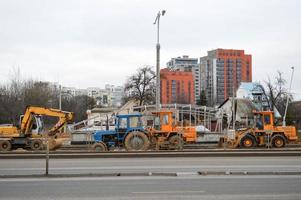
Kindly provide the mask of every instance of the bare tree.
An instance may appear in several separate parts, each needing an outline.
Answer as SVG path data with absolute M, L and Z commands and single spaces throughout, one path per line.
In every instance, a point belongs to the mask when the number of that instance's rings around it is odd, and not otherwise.
M 273 81 L 272 81 L 269 76 L 267 81 L 265 81 L 266 87 L 266 95 L 268 99 L 270 105 L 270 109 L 273 111 L 276 107 L 278 111 L 279 111 L 281 115 L 283 115 L 285 110 L 285 103 L 288 95 L 290 95 L 290 100 L 291 102 L 293 98 L 288 92 L 286 87 L 286 81 L 283 76 L 282 72 L 278 71 L 276 76 Z
M 27 105 L 32 105 L 37 106 L 54 108 L 58 108 L 59 104 L 59 90 L 57 86 L 48 82 L 29 80 L 23 80 L 20 74 L 20 70 L 13 69 L 14 73 L 10 78 L 10 82 L 5 85 L 0 85 L 0 123 L 12 123 L 17 125 L 19 121 L 19 116 L 22 115 Z M 65 110 L 71 111 L 75 113 L 75 120 L 78 121 L 86 119 L 86 109 L 92 109 L 95 105 L 95 100 L 85 95 L 82 96 L 77 96 L 69 98 L 71 99 L 65 98 L 62 99 L 62 109 Z M 52 123 L 53 119 L 45 119 L 45 124 Z
M 73 96 L 70 98 L 63 97 L 62 100 L 62 109 L 64 110 L 71 111 L 75 113 L 74 120 L 76 122 L 81 121 L 88 118 L 87 117 L 86 111 L 95 107 L 96 106 L 96 102 L 93 98 L 86 95 L 80 95 L 78 96 Z
M 155 80 L 156 76 L 155 73 L 150 66 L 145 66 L 140 68 L 139 68 L 136 73 L 129 77 L 126 83 L 125 84 L 125 99 L 135 99 L 139 101 L 139 105 L 146 104 L 151 104 L 155 102 Z

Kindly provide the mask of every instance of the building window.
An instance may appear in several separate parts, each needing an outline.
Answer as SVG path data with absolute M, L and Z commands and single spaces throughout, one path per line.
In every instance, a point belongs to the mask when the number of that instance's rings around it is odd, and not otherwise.
M 176 99 L 176 93 L 177 89 L 176 80 L 172 80 L 171 88 L 172 92 L 171 90 L 172 99 L 172 103 L 175 103 Z

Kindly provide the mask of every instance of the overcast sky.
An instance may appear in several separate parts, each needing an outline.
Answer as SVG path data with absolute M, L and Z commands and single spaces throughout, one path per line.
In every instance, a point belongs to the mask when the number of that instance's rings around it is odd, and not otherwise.
M 170 58 L 185 55 L 198 58 L 206 55 L 208 50 L 219 48 L 227 48 L 242 49 L 253 56 L 253 81 L 261 81 L 266 80 L 268 76 L 273 77 L 277 70 L 281 70 L 289 81 L 291 71 L 290 67 L 295 65 L 295 74 L 292 87 L 297 99 L 301 99 L 301 0 L 180 0 L 152 0 L 148 1 L 136 0 L 36 0 L 0 0 L 0 79 L 2 83 L 7 82 L 15 69 L 19 68 L 24 78 L 31 78 L 39 80 L 59 82 L 66 86 L 73 86 L 78 88 L 95 87 L 102 87 L 107 83 L 117 85 L 123 84 L 127 77 L 139 67 L 145 65 L 155 66 L 156 27 L 153 23 L 158 11 L 165 8 L 167 12 L 160 22 L 161 66 L 165 67 L 166 63 Z

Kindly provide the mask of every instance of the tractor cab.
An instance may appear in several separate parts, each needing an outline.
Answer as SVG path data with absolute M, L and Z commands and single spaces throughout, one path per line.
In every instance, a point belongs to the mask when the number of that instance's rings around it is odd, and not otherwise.
M 156 150 L 163 149 L 177 149 L 179 150 L 183 148 L 183 142 L 182 133 L 177 129 L 175 125 L 174 112 L 170 111 L 156 111 L 152 112 L 153 120 L 153 126 L 149 131 L 152 138 L 156 145 Z
M 173 112 L 171 111 L 155 111 L 157 112 L 152 112 L 152 113 L 154 117 L 154 121 L 153 128 L 157 131 L 169 132 L 173 130 Z
M 148 148 L 149 143 L 148 138 L 146 134 L 142 125 L 141 114 L 127 114 L 123 115 L 117 115 L 115 118 L 115 130 L 99 130 L 94 133 L 94 140 L 95 144 L 93 145 L 93 149 L 100 149 L 100 151 L 105 151 L 113 147 L 117 147 L 124 146 L 128 150 L 144 150 Z
M 256 129 L 260 131 L 263 130 L 272 130 L 274 125 L 274 121 L 273 112 L 271 111 L 255 111 L 253 112 L 255 119 L 255 125 Z
M 142 125 L 142 121 L 141 119 L 142 115 L 140 114 L 128 114 L 126 115 L 117 115 L 116 118 L 115 127 L 115 131 L 117 134 L 119 139 L 123 140 L 125 135 L 130 131 L 135 129 L 139 129 L 139 130 L 143 129 Z

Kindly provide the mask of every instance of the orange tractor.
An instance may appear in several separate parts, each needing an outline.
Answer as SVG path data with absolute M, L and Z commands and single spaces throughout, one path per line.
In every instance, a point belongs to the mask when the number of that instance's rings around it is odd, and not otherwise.
M 270 146 L 278 148 L 284 147 L 288 142 L 292 142 L 297 141 L 296 128 L 293 126 L 274 126 L 274 116 L 272 111 L 254 111 L 254 120 L 255 122 L 253 128 L 245 128 L 235 132 L 234 135 L 227 138 L 228 144 L 233 148 L 239 147 L 244 148 L 249 148 L 261 146 Z
M 156 144 L 156 149 L 173 149 L 182 150 L 184 142 L 193 142 L 195 141 L 197 136 L 195 127 L 182 127 L 177 125 L 177 123 L 175 115 L 173 111 L 154 111 L 156 112 L 152 112 L 153 119 L 153 123 L 151 128 L 148 128 L 148 131 L 151 138 L 153 144 Z

